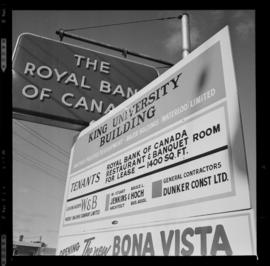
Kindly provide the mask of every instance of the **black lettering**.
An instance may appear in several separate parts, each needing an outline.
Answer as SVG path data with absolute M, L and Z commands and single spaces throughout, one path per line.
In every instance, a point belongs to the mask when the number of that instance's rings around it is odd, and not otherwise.
M 187 228 L 183 231 L 181 239 L 182 239 L 183 246 L 184 245 L 189 249 L 186 249 L 182 248 L 181 250 L 181 254 L 185 256 L 192 255 L 194 250 L 194 248 L 193 244 L 189 241 L 188 242 L 187 237 L 188 235 L 193 236 L 194 234 L 194 233 L 193 229 L 189 227 L 190 228 Z
M 113 247 L 113 256 L 118 255 L 120 251 L 120 244 L 121 240 L 120 236 L 116 235 L 114 238 Z
M 165 238 L 165 231 L 162 231 L 160 232 L 162 245 L 163 250 L 163 254 L 164 256 L 168 256 L 170 251 L 171 244 L 174 233 L 174 231 L 172 230 L 170 230 L 169 233 L 167 240 Z
M 195 234 L 199 234 L 201 237 L 201 255 L 205 256 L 206 254 L 207 256 L 207 240 L 206 236 L 207 234 L 212 232 L 212 227 L 210 226 L 206 226 L 202 227 L 199 227 L 195 228 Z
M 232 255 L 233 253 L 227 236 L 224 228 L 223 225 L 220 224 L 216 226 L 216 228 L 213 240 L 210 254 L 212 255 L 216 255 L 217 253 L 217 251 L 224 251 L 226 255 Z

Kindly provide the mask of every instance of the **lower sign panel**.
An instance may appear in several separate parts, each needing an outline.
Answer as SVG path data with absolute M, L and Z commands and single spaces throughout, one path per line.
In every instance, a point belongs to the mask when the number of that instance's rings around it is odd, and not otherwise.
M 188 256 L 249 255 L 256 255 L 254 220 L 254 215 L 252 210 L 214 215 L 201 216 L 191 219 L 183 219 L 175 221 L 165 221 L 131 227 L 124 227 L 113 230 L 105 231 L 100 231 L 84 234 L 60 237 L 58 245 L 57 255 L 70 255 L 91 256 L 100 255 L 121 256 L 125 255 L 132 256 Z

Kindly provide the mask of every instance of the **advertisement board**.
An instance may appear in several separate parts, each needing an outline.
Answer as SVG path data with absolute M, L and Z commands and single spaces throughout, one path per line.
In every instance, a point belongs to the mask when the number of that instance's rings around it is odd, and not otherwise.
M 61 217 L 59 239 L 70 234 L 74 235 L 103 228 L 116 228 L 126 226 L 144 225 L 154 222 L 242 210 L 250 208 L 249 188 L 238 98 L 230 44 L 228 26 L 219 32 L 178 63 L 149 84 L 142 90 L 95 123 L 82 131 L 72 149 Z
M 56 255 L 67 256 L 77 255 L 82 256 L 212 256 L 257 255 L 256 246 L 254 220 L 254 213 L 250 210 L 248 211 L 239 211 L 232 213 L 223 214 L 184 219 L 175 221 L 168 221 L 160 223 L 153 223 L 148 225 L 123 228 L 119 230 L 106 230 L 82 234 L 74 238 L 74 236 L 67 236 L 60 239 L 59 247 Z
M 13 100 L 13 110 L 15 118 L 19 118 L 42 123 L 64 127 L 72 129 L 82 129 L 89 125 L 90 121 L 97 120 L 110 111 L 122 102 L 129 98 L 157 77 L 158 73 L 153 67 L 131 61 L 58 41 L 27 33 L 19 36 L 13 55 L 13 88 L 12 92 Z

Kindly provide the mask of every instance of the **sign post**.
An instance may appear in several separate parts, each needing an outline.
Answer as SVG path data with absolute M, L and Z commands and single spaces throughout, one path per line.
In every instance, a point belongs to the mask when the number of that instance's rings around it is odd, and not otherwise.
M 13 112 L 15 118 L 24 119 L 31 121 L 73 129 L 80 130 L 88 126 L 92 120 L 97 120 L 134 94 L 153 80 L 158 76 L 157 71 L 152 67 L 76 46 L 27 33 L 20 36 L 17 42 L 13 57 Z
M 249 194 L 248 180 L 236 83 L 234 74 L 228 27 L 227 26 L 171 68 L 149 84 L 142 90 L 96 122 L 81 132 L 72 149 L 71 154 L 60 225 L 58 254 L 63 254 L 66 247 L 75 243 L 81 247 L 81 233 L 89 247 L 97 241 L 97 246 L 112 247 L 108 254 L 125 255 L 132 255 L 132 251 L 125 251 L 125 239 L 135 242 L 142 238 L 151 240 L 145 242 L 146 249 L 140 252 L 152 255 L 206 255 L 241 255 L 254 252 L 249 239 L 249 248 L 239 247 L 232 248 L 225 227 L 214 225 L 211 221 L 213 214 L 225 215 L 226 212 L 239 212 L 240 217 L 242 210 L 251 208 Z M 200 221 L 188 234 L 192 236 L 202 230 L 211 231 L 212 249 L 200 254 L 196 252 L 189 254 L 180 251 L 177 245 L 176 254 L 170 251 L 168 241 L 175 235 L 176 239 L 184 238 L 177 234 L 185 232 L 185 227 L 180 226 L 181 220 L 204 215 L 208 228 L 202 229 Z M 245 232 L 240 233 L 241 222 L 234 223 L 234 219 L 230 219 L 235 233 L 240 239 Z M 156 223 L 160 224 L 156 232 L 144 228 L 151 227 Z M 169 222 L 175 221 L 180 227 L 165 227 Z M 224 244 L 224 252 L 218 252 L 219 245 L 221 238 Z M 194 247 L 198 252 L 203 249 L 197 241 Z M 79 248 L 74 254 L 82 254 L 83 250 Z M 115 231 L 122 229 L 120 233 L 117 238 Z M 159 252 L 155 253 L 155 246 L 159 246 Z M 134 230 L 140 233 L 124 233 Z M 104 229 L 111 231 L 106 233 Z M 161 247 L 159 240 L 161 236 Z
M 182 56 L 183 58 L 187 56 L 189 54 L 190 50 L 190 37 L 189 20 L 189 15 L 186 13 L 184 13 L 181 18 L 182 26 Z

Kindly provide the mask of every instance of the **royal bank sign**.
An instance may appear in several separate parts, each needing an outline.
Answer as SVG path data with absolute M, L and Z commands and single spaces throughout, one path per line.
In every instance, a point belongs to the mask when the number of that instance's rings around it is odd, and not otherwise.
M 88 125 L 93 120 L 97 120 L 101 117 L 109 112 L 122 102 L 129 98 L 142 88 L 155 79 L 158 75 L 157 71 L 152 67 L 87 49 L 61 42 L 30 34 L 22 34 L 18 39 L 13 57 L 13 109 L 15 117 L 32 121 L 33 118 L 39 122 L 49 124 L 56 124 L 63 127 L 74 128 Z

